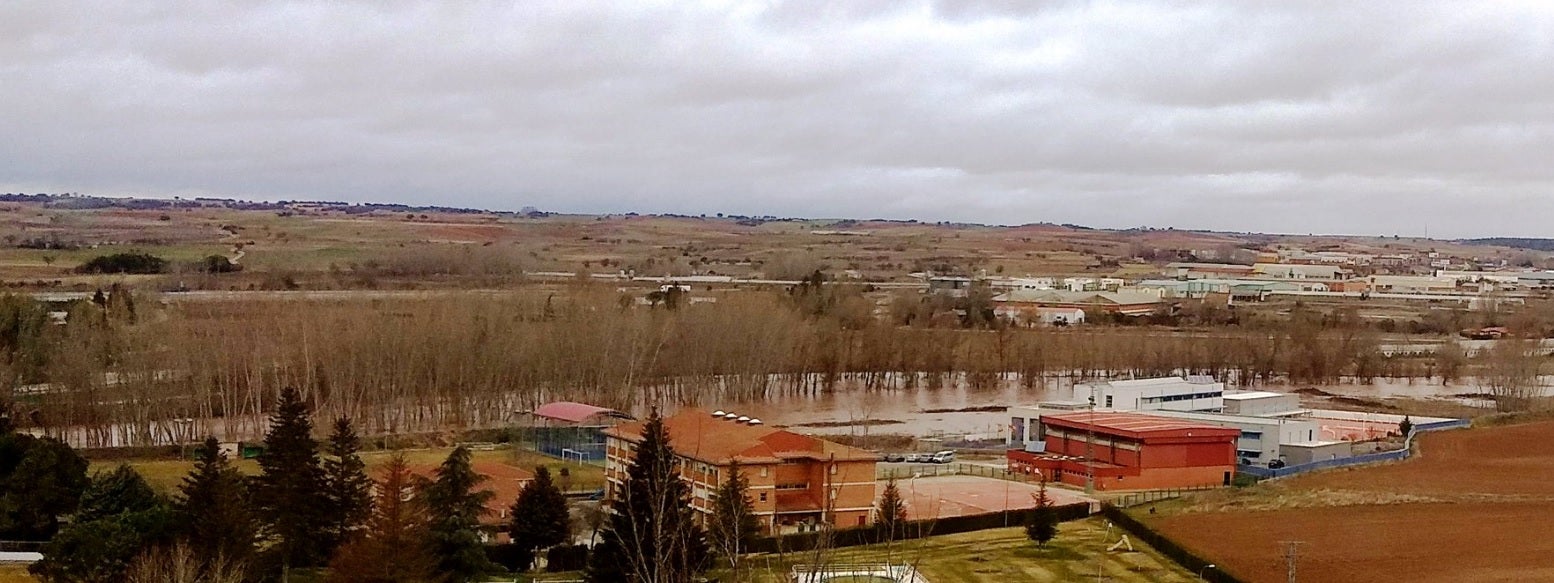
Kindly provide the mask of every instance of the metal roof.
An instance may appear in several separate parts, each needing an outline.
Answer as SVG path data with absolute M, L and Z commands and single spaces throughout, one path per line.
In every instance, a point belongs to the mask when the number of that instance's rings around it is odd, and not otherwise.
M 533 411 L 534 415 L 545 418 L 573 423 L 579 423 L 597 415 L 625 419 L 633 419 L 630 415 L 616 410 L 582 403 L 562 401 L 550 403 L 540 406 Z

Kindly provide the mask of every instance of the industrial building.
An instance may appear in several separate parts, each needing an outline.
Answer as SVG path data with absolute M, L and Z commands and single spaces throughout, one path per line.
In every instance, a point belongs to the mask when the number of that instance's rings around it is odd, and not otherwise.
M 1007 450 L 1007 464 L 1011 471 L 1044 476 L 1067 484 L 1102 490 L 1138 490 L 1229 485 L 1236 467 L 1236 441 L 1240 435 L 1239 430 L 1189 420 L 1127 412 L 1085 412 L 1050 413 L 1036 419 L 1033 434 L 1020 448 Z
M 1040 453 L 1044 440 L 1040 433 L 1043 417 L 1092 410 L 1099 412 L 1147 412 L 1152 415 L 1236 430 L 1240 432 L 1235 441 L 1236 458 L 1241 464 L 1265 466 L 1344 458 L 1352 456 L 1352 436 L 1327 429 L 1316 415 L 1321 412 L 1302 408 L 1297 394 L 1263 391 L 1226 391 L 1223 384 L 1206 377 L 1161 378 L 1105 382 L 1075 385 L 1073 400 L 1043 402 L 1033 407 L 1014 406 L 1007 409 L 1010 419 L 1008 445 L 1011 449 Z
M 1073 402 L 1091 403 L 1100 408 L 1134 411 L 1168 410 L 1185 411 L 1218 411 L 1222 409 L 1225 385 L 1207 376 L 1193 376 L 1188 378 L 1172 377 L 1077 384 L 1073 388 Z

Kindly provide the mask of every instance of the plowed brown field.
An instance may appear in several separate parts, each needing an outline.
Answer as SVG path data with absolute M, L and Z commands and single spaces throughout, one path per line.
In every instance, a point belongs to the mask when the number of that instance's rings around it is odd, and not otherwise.
M 1185 546 L 1250 582 L 1285 582 L 1284 541 L 1300 541 L 1298 567 L 1300 581 L 1385 582 L 1408 581 L 1554 581 L 1554 425 L 1554 421 L 1459 431 L 1423 436 L 1419 445 L 1422 454 L 1402 463 L 1325 472 L 1260 487 L 1259 491 L 1142 518 Z

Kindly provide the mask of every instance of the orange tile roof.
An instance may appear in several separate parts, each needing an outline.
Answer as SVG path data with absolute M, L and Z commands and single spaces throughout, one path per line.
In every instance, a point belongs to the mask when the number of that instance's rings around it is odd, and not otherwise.
M 486 461 L 476 461 L 471 464 L 474 471 L 488 478 L 478 486 L 481 490 L 490 491 L 493 495 L 486 505 L 487 512 L 482 518 L 482 523 L 491 524 L 498 524 L 508 521 L 508 511 L 522 489 L 533 477 L 532 472 L 503 463 Z M 437 465 L 417 464 L 406 464 L 412 474 L 434 480 Z
M 797 458 L 845 460 L 875 460 L 879 456 L 872 452 L 793 432 L 783 428 L 761 425 L 754 426 L 718 418 L 703 410 L 688 407 L 672 416 L 664 418 L 664 424 L 670 439 L 670 445 L 680 455 L 721 466 L 735 459 L 742 463 L 774 461 Z M 619 425 L 604 432 L 608 435 L 634 442 L 639 441 L 644 422 L 632 422 Z

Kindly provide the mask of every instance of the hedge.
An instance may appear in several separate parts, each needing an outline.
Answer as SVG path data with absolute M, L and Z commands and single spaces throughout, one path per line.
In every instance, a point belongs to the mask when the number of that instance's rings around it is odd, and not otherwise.
M 1138 540 L 1154 548 L 1163 555 L 1195 573 L 1201 573 L 1203 580 L 1213 583 L 1245 583 L 1245 581 L 1226 572 L 1218 566 L 1214 569 L 1206 569 L 1207 565 L 1215 564 L 1190 551 L 1117 507 L 1108 504 L 1103 506 L 1102 513 L 1105 517 L 1134 536 Z
M 954 534 L 1012 526 L 1024 526 L 1035 512 L 1033 508 L 994 513 L 907 522 L 894 540 L 907 540 L 931 536 Z M 837 530 L 830 533 L 801 533 L 755 539 L 748 552 L 800 552 L 813 550 L 822 543 L 822 536 L 829 535 L 829 540 L 823 541 L 828 548 L 840 548 L 882 543 L 886 540 L 885 534 L 881 529 L 873 527 L 857 527 Z M 1060 522 L 1081 519 L 1089 516 L 1089 503 L 1081 503 L 1054 507 Z

